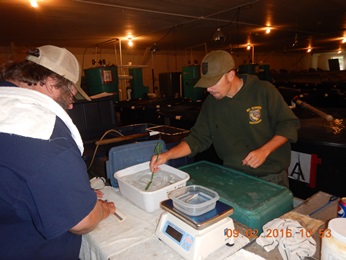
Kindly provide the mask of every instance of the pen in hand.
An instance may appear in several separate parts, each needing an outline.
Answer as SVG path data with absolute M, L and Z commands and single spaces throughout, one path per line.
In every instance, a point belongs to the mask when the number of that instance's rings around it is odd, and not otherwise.
M 160 142 L 159 141 L 155 147 L 155 154 L 157 155 L 156 158 L 156 162 L 157 162 L 162 151 L 162 147 Z M 151 178 L 147 185 L 146 184 L 145 191 L 148 190 L 153 180 L 154 175 L 154 171 L 152 171 Z

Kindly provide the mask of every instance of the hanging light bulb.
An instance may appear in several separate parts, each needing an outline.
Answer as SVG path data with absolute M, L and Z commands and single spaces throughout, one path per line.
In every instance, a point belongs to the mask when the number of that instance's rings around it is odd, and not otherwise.
M 292 47 L 297 47 L 298 45 L 298 35 L 296 32 L 294 39 L 294 44 L 293 42 Z
M 221 44 L 225 42 L 226 40 L 226 34 L 220 29 L 222 28 L 217 28 L 216 32 L 213 35 L 212 40 L 214 43 Z
M 308 47 L 307 51 L 309 54 L 312 50 L 312 39 L 310 36 L 308 39 Z
M 131 38 L 128 38 L 128 45 L 132 47 L 133 46 L 133 42 Z
M 340 44 L 337 52 L 339 55 L 342 51 L 342 48 Z
M 38 4 L 36 0 L 30 0 L 30 3 L 32 7 L 37 8 L 38 6 Z
M 155 43 L 148 49 L 153 53 L 159 50 L 158 45 Z

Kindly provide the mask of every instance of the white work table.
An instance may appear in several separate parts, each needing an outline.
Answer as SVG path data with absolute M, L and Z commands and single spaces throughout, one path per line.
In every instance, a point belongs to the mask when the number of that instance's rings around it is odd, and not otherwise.
M 107 186 L 101 190 L 105 194 L 103 199 L 114 202 L 119 210 L 127 216 L 123 222 L 119 222 L 116 217 L 112 215 L 103 221 L 91 232 L 83 236 L 80 257 L 81 260 L 102 260 L 115 259 L 119 260 L 154 259 L 174 259 L 179 260 L 183 258 L 177 253 L 163 242 L 159 240 L 155 234 L 156 229 L 161 213 L 164 211 L 160 209 L 153 213 L 149 213 L 141 209 L 125 198 L 120 194 L 119 190 L 112 187 Z M 235 245 L 231 247 L 225 245 L 210 255 L 206 260 L 214 260 L 226 259 L 237 251 L 245 246 L 245 250 L 265 259 L 282 259 L 277 248 L 270 252 L 267 252 L 256 243 L 250 243 L 248 238 L 241 236 L 235 240 Z M 328 201 L 331 195 L 323 192 L 318 192 L 310 198 L 303 202 L 301 205 L 284 215 L 294 216 L 290 214 L 301 214 L 307 217 L 312 212 Z M 320 220 L 325 223 L 332 218 L 336 217 L 336 213 L 337 201 L 334 201 L 313 216 L 315 220 Z M 317 245 L 316 252 L 313 259 L 319 259 L 320 244 L 321 242 L 317 234 L 314 235 Z M 244 235 L 247 227 L 234 220 L 234 227 Z
M 114 202 L 117 208 L 126 215 L 126 219 L 120 223 L 116 217 L 112 215 L 97 225 L 95 230 L 83 236 L 82 241 L 82 245 L 80 255 L 80 259 L 85 260 L 102 260 L 115 259 L 120 260 L 124 259 L 128 260 L 143 259 L 178 259 L 183 259 L 181 256 L 163 242 L 159 240 L 155 233 L 160 216 L 163 210 L 159 209 L 153 213 L 149 213 L 141 209 L 126 199 L 120 194 L 119 190 L 112 187 L 107 186 L 101 190 L 104 194 L 103 199 Z M 242 236 L 235 240 L 235 245 L 231 247 L 225 245 L 210 255 L 207 259 L 216 260 L 224 259 L 238 250 L 249 242 L 248 238 Z

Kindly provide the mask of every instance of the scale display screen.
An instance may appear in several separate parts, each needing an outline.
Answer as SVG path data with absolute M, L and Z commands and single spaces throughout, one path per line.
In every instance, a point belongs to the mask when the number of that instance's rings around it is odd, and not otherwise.
M 184 250 L 188 251 L 191 249 L 194 239 L 194 237 L 188 233 L 183 229 L 174 223 L 170 221 L 166 221 L 162 229 L 163 233 L 164 234 L 172 241 L 176 244 L 183 248 Z
M 171 226 L 169 225 L 167 225 L 167 227 L 165 231 L 168 234 L 178 242 L 180 243 L 183 236 L 183 234 L 178 231 Z

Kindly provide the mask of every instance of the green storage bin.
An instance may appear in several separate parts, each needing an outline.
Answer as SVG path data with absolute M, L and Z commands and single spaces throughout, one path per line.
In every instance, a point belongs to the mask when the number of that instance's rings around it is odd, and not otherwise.
M 86 84 L 88 88 L 89 92 L 90 95 L 94 95 L 105 92 L 109 93 L 113 93 L 118 96 L 118 78 L 117 67 L 115 66 L 109 66 L 107 67 L 102 67 L 85 69 L 84 71 L 86 80 Z
M 248 74 L 255 75 L 256 73 L 256 64 L 242 64 L 244 65 L 239 65 L 238 69 L 238 73 L 241 74 Z
M 284 214 L 293 209 L 293 195 L 291 191 L 283 186 L 277 185 L 232 169 L 216 164 L 204 161 L 194 163 L 179 168 L 190 175 L 190 179 L 186 185 L 200 185 L 216 191 L 219 195 L 221 201 L 233 207 L 234 211 L 232 218 L 252 229 L 258 229 L 258 236 L 262 231 L 263 225 L 275 218 Z
M 194 101 L 202 100 L 206 90 L 205 88 L 196 87 L 196 89 L 194 86 L 200 78 L 200 66 L 198 65 L 193 65 L 191 66 L 187 66 L 182 68 L 182 72 L 183 72 L 182 76 L 183 86 L 183 97 L 192 99 Z
M 198 80 L 200 77 L 200 65 L 191 65 L 189 66 L 185 66 L 182 68 L 183 78 L 188 79 L 193 79 Z
M 130 88 L 132 89 L 131 98 L 131 99 L 135 99 L 146 98 L 149 91 L 149 89 L 148 87 L 143 85 L 143 81 L 142 68 L 130 68 L 129 71 L 129 75 L 133 76 L 132 77 L 132 79 L 130 81 Z

